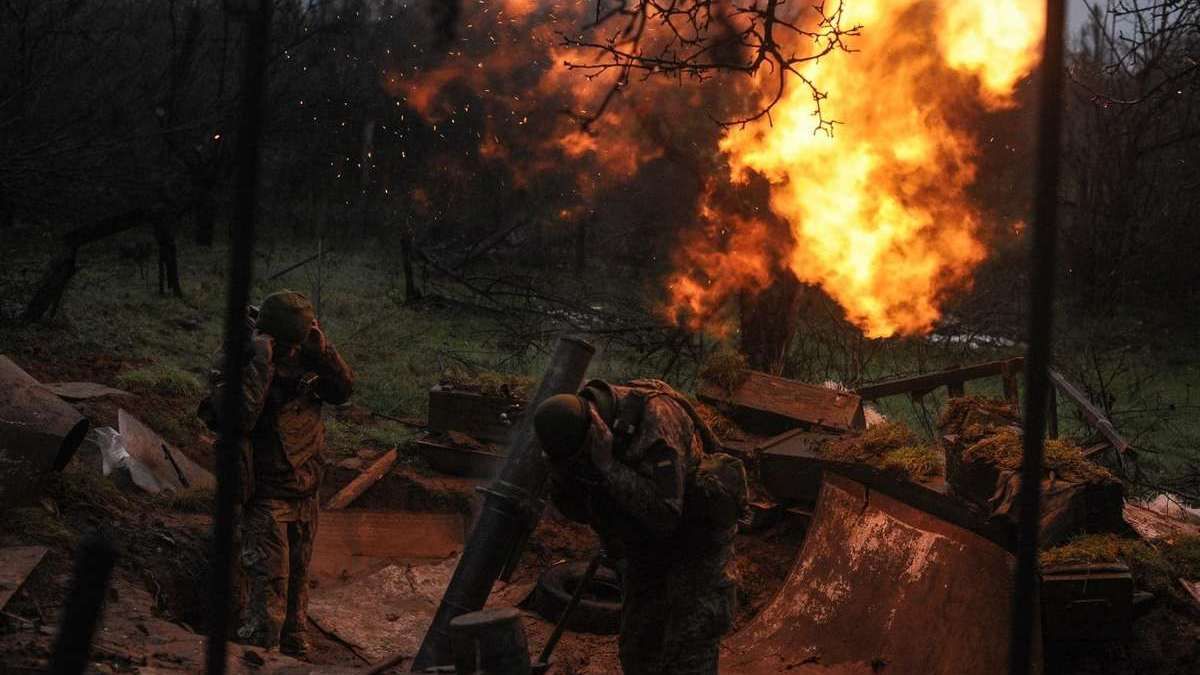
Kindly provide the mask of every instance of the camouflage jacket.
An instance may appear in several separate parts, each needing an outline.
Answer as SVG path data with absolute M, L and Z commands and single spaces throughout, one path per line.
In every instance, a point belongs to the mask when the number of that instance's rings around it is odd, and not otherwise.
M 559 466 L 552 472 L 551 499 L 560 512 L 575 521 L 591 524 L 612 554 L 626 558 L 629 574 L 671 577 L 681 593 L 693 592 L 697 588 L 731 583 L 732 545 L 736 529 L 717 531 L 689 517 L 683 506 L 704 452 L 704 443 L 689 414 L 670 396 L 637 387 L 612 386 L 619 412 L 626 405 L 645 405 L 640 423 L 625 442 L 614 442 L 614 464 L 604 473 L 592 466 L 586 449 L 567 466 Z
M 243 403 L 238 426 L 242 433 L 243 498 L 299 499 L 316 494 L 323 474 L 322 455 L 325 443 L 325 429 L 321 414 L 322 403 L 341 404 L 351 396 L 354 375 L 331 342 L 327 342 L 325 350 L 319 354 L 302 353 L 290 362 L 266 362 L 258 355 L 249 356 L 242 378 Z M 222 376 L 224 356 L 218 353 L 210 378 L 213 409 L 219 412 L 226 386 Z

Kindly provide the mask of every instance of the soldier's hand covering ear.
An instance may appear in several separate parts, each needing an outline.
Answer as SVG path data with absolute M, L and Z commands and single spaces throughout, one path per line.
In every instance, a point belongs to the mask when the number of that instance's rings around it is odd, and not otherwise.
M 269 364 L 272 360 L 274 352 L 274 339 L 268 334 L 262 332 L 258 332 L 254 334 L 253 343 L 254 360 Z
M 613 465 L 613 436 L 608 426 L 600 417 L 595 407 L 589 404 L 588 408 L 591 418 L 591 423 L 588 430 L 585 445 L 588 449 L 593 465 L 602 472 L 606 472 Z
M 317 320 L 314 320 L 312 326 L 307 335 L 303 344 L 303 349 L 305 353 L 314 356 L 318 356 L 323 353 L 326 347 L 326 338 L 323 333 Z

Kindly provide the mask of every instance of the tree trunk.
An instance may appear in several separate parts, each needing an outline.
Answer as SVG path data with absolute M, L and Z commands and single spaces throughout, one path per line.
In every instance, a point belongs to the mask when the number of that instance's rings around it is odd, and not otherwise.
M 0 230 L 13 228 L 15 221 L 15 210 L 11 202 L 6 196 L 2 188 L 0 190 Z
M 159 222 L 154 224 L 154 231 L 158 246 L 158 253 L 159 293 L 163 296 L 168 288 L 175 297 L 182 297 L 182 291 L 179 278 L 177 250 L 174 227 L 163 222 Z
M 582 276 L 586 268 L 587 256 L 587 238 L 588 216 L 582 216 L 577 220 L 574 246 L 575 258 L 575 272 L 577 276 Z
M 776 279 L 770 286 L 759 293 L 743 293 L 740 298 L 741 349 L 752 369 L 777 375 L 782 372 L 788 351 L 797 330 L 797 315 L 802 297 L 802 286 L 789 271 L 779 272 Z
M 420 289 L 416 285 L 412 259 L 412 248 L 413 244 L 411 231 L 406 227 L 401 239 L 401 251 L 403 271 L 405 283 L 405 301 L 407 305 L 418 301 L 422 298 Z
M 200 246 L 210 247 L 214 244 L 215 222 L 217 209 L 215 200 L 211 192 L 203 192 L 199 197 L 194 211 L 195 225 L 195 243 Z
M 26 321 L 33 321 L 40 320 L 49 312 L 52 316 L 56 313 L 68 283 L 74 275 L 77 269 L 76 260 L 77 251 L 73 248 L 68 248 L 52 261 L 34 295 L 27 305 L 22 315 L 22 319 Z

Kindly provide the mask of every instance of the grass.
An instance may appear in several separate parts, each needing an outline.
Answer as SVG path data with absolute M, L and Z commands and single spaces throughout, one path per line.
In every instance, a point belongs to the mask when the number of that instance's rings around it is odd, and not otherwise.
M 1108 470 L 1084 457 L 1082 449 L 1070 442 L 1062 439 L 1049 439 L 1045 441 L 1043 470 L 1067 481 L 1084 483 L 1112 481 L 1117 479 Z M 1014 429 L 1002 428 L 978 441 L 963 451 L 963 461 L 984 461 L 1008 470 L 1020 470 L 1023 454 L 1022 435 Z
M 160 415 L 134 412 L 173 441 L 199 431 L 190 421 L 213 355 L 220 346 L 228 250 L 221 246 L 199 249 L 182 236 L 179 242 L 183 299 L 158 295 L 120 255 L 116 240 L 89 246 L 56 318 L 30 325 L 0 320 L 0 345 L 18 362 L 78 364 L 83 371 L 101 355 L 123 362 L 105 384 L 170 393 L 179 406 Z M 320 320 L 328 335 L 358 374 L 352 403 L 383 414 L 423 418 L 427 413 L 428 389 L 458 369 L 497 392 L 537 380 L 552 346 L 552 329 L 528 349 L 513 350 L 494 316 L 452 304 L 403 304 L 397 282 L 396 257 L 388 245 L 366 242 L 337 250 L 322 268 Z M 1021 346 L 966 348 L 912 337 L 870 341 L 847 333 L 843 342 L 829 341 L 817 313 L 808 313 L 790 358 L 790 375 L 815 383 L 830 379 L 854 385 L 1021 354 Z M 1119 415 L 1114 419 L 1120 429 L 1146 429 L 1132 438 L 1138 444 L 1172 451 L 1142 458 L 1161 473 L 1180 472 L 1197 459 L 1195 448 L 1200 447 L 1200 415 L 1185 412 L 1200 402 L 1200 353 L 1192 333 L 1185 339 L 1164 339 L 1138 348 L 1136 363 L 1156 376 L 1140 395 L 1157 401 L 1150 412 Z M 253 302 L 280 288 L 294 288 L 316 299 L 316 266 L 307 265 L 269 281 L 272 272 L 311 255 L 316 245 L 265 242 L 257 249 Z M 0 315 L 12 316 L 33 290 L 53 248 L 49 235 L 6 251 L 6 268 L 0 271 Z M 917 433 L 916 448 L 935 439 L 938 413 L 947 400 L 942 389 L 918 399 L 892 397 L 878 402 L 882 413 Z M 733 388 L 743 360 L 735 351 L 715 348 L 711 336 L 704 343 L 709 359 L 672 371 L 666 380 L 684 392 L 692 390 L 699 376 Z M 664 358 L 656 361 L 634 348 L 612 344 L 598 353 L 591 365 L 588 376 L 616 380 L 639 376 L 659 376 Z M 389 447 L 404 442 L 410 432 L 386 424 L 368 431 L 331 425 L 330 444 L 342 447 L 362 443 Z M 1065 367 L 1080 354 L 1079 341 L 1099 344 L 1107 339 L 1101 322 L 1061 321 L 1074 334 L 1065 336 L 1058 354 Z M 999 377 L 967 383 L 967 395 L 998 398 L 1001 392 Z M 1060 426 L 1068 435 L 1081 429 L 1070 405 L 1059 405 Z M 626 282 L 600 273 L 595 278 L 563 281 L 605 289 Z M 1120 335 L 1147 334 L 1144 325 L 1121 328 Z M 1132 396 L 1118 379 L 1113 385 L 1118 397 Z M 1182 412 L 1170 416 L 1156 412 L 1176 404 Z
M 923 481 L 944 474 L 944 461 L 940 449 L 933 445 L 922 442 L 916 433 L 903 422 L 888 422 L 867 429 L 862 433 L 837 439 L 826 444 L 822 450 L 823 457 L 839 461 L 866 463 L 882 469 L 894 471 L 912 480 Z
M 739 352 L 723 348 L 714 351 L 701 365 L 697 375 L 700 380 L 719 387 L 731 396 L 747 375 L 743 372 L 748 366 L 746 357 Z
M 156 364 L 149 366 L 135 369 L 117 375 L 116 382 L 119 387 L 137 393 L 155 393 L 174 396 L 199 396 L 203 390 L 203 386 L 197 376 L 176 366 L 165 364 Z
M 188 488 L 178 491 L 165 491 L 149 497 L 169 510 L 186 513 L 205 514 L 213 513 L 215 494 L 212 489 L 200 488 Z
M 537 381 L 530 375 L 498 372 L 493 370 L 484 370 L 472 372 L 460 365 L 452 365 L 441 374 L 440 383 L 458 389 L 476 391 L 484 396 L 514 399 L 526 399 L 531 396 Z
M 1186 536 L 1170 541 L 1149 542 L 1121 537 L 1114 534 L 1092 534 L 1079 537 L 1062 546 L 1043 551 L 1039 557 L 1043 568 L 1063 565 L 1123 562 L 1129 566 L 1137 585 L 1157 594 L 1164 593 L 1178 598 L 1181 594 L 1176 582 L 1178 578 L 1193 580 L 1200 579 L 1200 536 Z

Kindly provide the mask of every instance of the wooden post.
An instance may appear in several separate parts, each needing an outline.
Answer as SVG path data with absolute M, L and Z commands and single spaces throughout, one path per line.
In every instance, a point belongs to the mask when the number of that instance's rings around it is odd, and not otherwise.
M 325 505 L 325 510 L 335 510 L 344 509 L 382 478 L 392 467 L 396 463 L 398 455 L 397 450 L 393 448 L 383 455 L 331 498 Z
M 1057 439 L 1059 434 L 1058 423 L 1057 398 L 1057 386 L 1051 386 L 1047 395 L 1047 436 L 1052 439 Z

